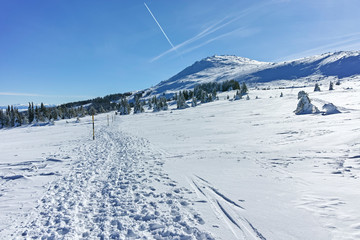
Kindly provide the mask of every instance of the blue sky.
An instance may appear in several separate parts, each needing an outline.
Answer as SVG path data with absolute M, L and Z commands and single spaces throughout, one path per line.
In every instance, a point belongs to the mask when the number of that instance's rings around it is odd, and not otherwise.
M 169 78 L 194 62 L 209 56 L 227 54 L 240 56 L 262 61 L 284 61 L 331 51 L 360 49 L 360 0 L 270 0 L 264 1 L 224 0 L 211 1 L 205 0 L 181 0 L 176 1 L 154 0 L 141 1 L 133 0 L 80 0 L 76 1 L 62 0 L 0 0 L 0 105 L 28 103 L 26 102 L 57 104 L 86 99 L 109 94 L 144 89 Z M 170 44 L 144 4 L 146 3 L 174 47 Z

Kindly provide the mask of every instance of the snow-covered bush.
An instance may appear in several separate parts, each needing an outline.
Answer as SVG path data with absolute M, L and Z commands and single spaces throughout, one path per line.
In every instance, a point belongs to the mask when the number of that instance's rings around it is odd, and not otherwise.
M 298 94 L 298 96 L 299 102 L 298 102 L 296 110 L 293 112 L 298 115 L 303 114 L 307 114 L 318 113 L 319 111 L 317 107 L 312 104 L 311 105 L 311 100 L 309 99 L 308 94 L 304 91 L 300 91 Z

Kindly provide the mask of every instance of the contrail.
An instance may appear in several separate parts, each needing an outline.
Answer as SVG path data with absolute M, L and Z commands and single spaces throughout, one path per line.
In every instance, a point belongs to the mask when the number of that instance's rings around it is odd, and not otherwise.
M 156 19 L 155 17 L 145 2 L 144 3 L 144 4 L 147 9 L 155 21 L 159 27 L 163 34 L 166 38 L 169 43 L 172 47 L 173 49 L 174 47 L 174 46 L 164 31 L 159 23 Z

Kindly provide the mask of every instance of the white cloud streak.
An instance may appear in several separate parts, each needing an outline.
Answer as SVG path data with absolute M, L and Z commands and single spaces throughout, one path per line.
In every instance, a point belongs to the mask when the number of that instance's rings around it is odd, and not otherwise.
M 153 14 L 150 9 L 144 1 L 144 4 L 147 9 L 155 21 L 165 37 L 171 46 L 173 50 L 174 46 L 163 29 Z
M 151 59 L 150 62 L 153 62 L 163 57 L 168 54 L 177 50 L 180 48 L 183 48 L 192 43 L 220 30 L 251 13 L 256 11 L 269 5 L 283 2 L 279 0 L 280 1 L 271 1 L 262 3 L 243 10 L 234 17 L 230 18 L 226 17 L 218 21 L 199 33 L 193 37 L 185 41 L 166 51 Z M 182 53 L 186 53 L 196 49 L 218 39 L 223 37 L 228 36 L 240 29 L 236 29 L 236 30 L 223 34 L 217 37 L 217 36 L 198 45 L 182 52 Z
M 220 35 L 210 39 L 206 41 L 195 46 L 185 50 L 186 51 L 181 52 L 182 54 L 190 52 L 194 50 L 210 43 L 217 40 L 233 34 L 236 33 L 244 33 L 241 35 L 245 36 L 249 36 L 248 35 L 253 33 L 254 31 L 249 30 L 244 27 L 243 27 L 236 29 L 226 33 Z
M 289 55 L 276 60 L 277 61 L 285 61 L 292 60 L 304 57 L 311 55 L 315 55 L 321 53 L 333 51 L 348 50 L 350 50 L 350 48 L 359 47 L 360 43 L 360 38 L 359 33 L 352 33 L 354 34 L 349 34 L 345 35 L 342 37 L 337 37 L 338 39 L 340 38 L 344 38 L 339 41 L 334 42 L 332 43 L 323 45 L 304 51 Z M 347 37 L 352 36 L 349 38 Z

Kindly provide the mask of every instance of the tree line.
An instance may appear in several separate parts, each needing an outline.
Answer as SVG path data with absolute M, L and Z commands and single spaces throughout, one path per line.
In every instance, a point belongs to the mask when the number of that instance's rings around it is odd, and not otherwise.
M 154 96 L 146 100 L 142 99 L 144 91 L 136 93 L 131 101 L 127 98 L 133 94 L 131 92 L 125 93 L 111 94 L 104 97 L 100 97 L 88 100 L 67 103 L 54 107 L 46 107 L 43 103 L 35 107 L 33 103 L 29 103 L 27 111 L 19 111 L 16 107 L 10 106 L 4 111 L 0 109 L 0 128 L 9 127 L 17 127 L 26 124 L 35 124 L 41 122 L 49 122 L 64 119 L 70 119 L 76 117 L 80 118 L 89 115 L 94 115 L 98 113 L 103 113 L 116 110 L 121 115 L 125 115 L 130 114 L 132 108 L 134 114 L 142 113 L 146 108 L 155 112 L 168 110 L 168 101 L 175 101 L 178 109 L 183 109 L 189 107 L 187 101 L 191 100 L 191 106 L 194 107 L 201 103 L 211 102 L 217 99 L 217 92 L 222 92 L 232 90 L 238 90 L 237 95 L 244 95 L 248 91 L 244 82 L 241 88 L 237 81 L 233 80 L 218 83 L 213 82 L 196 85 L 193 90 L 183 90 L 176 93 L 170 98 L 166 98 L 164 94 L 158 97 Z

